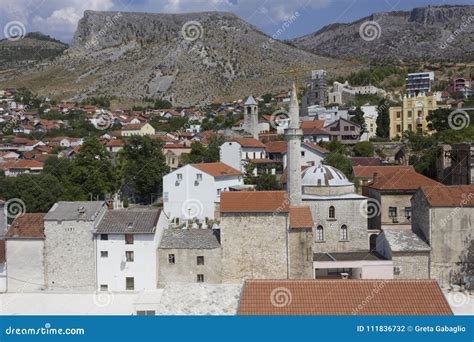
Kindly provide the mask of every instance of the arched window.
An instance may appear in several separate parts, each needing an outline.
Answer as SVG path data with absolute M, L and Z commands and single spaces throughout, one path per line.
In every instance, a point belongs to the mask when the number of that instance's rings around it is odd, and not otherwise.
M 330 219 L 334 219 L 335 217 L 335 208 L 334 206 L 330 206 L 329 209 L 329 217 Z
M 318 226 L 317 228 L 316 235 L 318 241 L 324 241 L 324 228 L 322 226 Z
M 348 239 L 348 229 L 346 225 L 342 225 L 341 228 L 340 233 L 340 237 L 342 241 L 347 241 Z

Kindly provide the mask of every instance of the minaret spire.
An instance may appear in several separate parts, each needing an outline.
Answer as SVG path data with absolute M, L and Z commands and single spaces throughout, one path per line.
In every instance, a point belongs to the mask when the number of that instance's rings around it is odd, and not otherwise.
M 296 85 L 293 82 L 289 111 L 289 116 L 290 120 L 289 127 L 285 132 L 285 139 L 287 142 L 288 163 L 287 164 L 287 190 L 290 203 L 293 206 L 299 206 L 302 202 L 302 191 L 301 168 L 301 163 L 300 159 L 301 153 L 301 141 L 303 134 L 302 130 L 300 128 L 299 107 L 297 97 Z

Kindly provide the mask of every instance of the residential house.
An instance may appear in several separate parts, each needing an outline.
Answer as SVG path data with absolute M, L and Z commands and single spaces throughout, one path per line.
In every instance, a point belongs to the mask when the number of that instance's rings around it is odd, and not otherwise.
M 303 131 L 303 140 L 306 142 L 315 142 L 315 143 L 323 141 L 327 142 L 331 140 L 331 135 L 328 130 L 324 128 L 325 122 L 324 120 L 310 120 L 306 121 L 301 121 L 301 128 Z
M 233 168 L 245 172 L 245 165 L 252 160 L 255 161 L 261 159 L 267 159 L 265 147 L 265 144 L 253 138 L 236 138 L 238 139 L 233 139 L 222 144 L 220 148 L 220 161 L 223 163 L 228 165 Z
M 26 213 L 14 219 L 5 237 L 6 243 L 6 256 L 8 272 L 7 275 L 7 287 L 9 292 L 25 293 L 45 290 L 44 246 L 45 239 L 44 232 L 44 218 L 45 214 L 37 213 Z
M 347 120 L 342 118 L 326 126 L 325 129 L 330 133 L 332 141 L 338 141 L 344 144 L 355 144 L 360 141 L 361 133 L 361 126 L 349 120 Z
M 171 170 L 175 170 L 181 166 L 181 159 L 184 154 L 190 153 L 192 149 L 191 144 L 186 142 L 180 143 L 171 143 L 163 145 L 162 149 L 166 159 L 166 164 Z
M 123 209 L 119 210 L 108 210 L 98 224 L 94 232 L 95 246 L 97 265 L 97 286 L 99 291 L 111 291 L 115 292 L 152 290 L 156 289 L 157 283 L 156 275 L 157 269 L 157 250 L 160 234 L 157 228 L 160 210 L 154 209 Z
M 118 139 L 114 139 L 109 141 L 105 144 L 107 151 L 113 154 L 119 153 L 125 146 L 125 145 L 124 141 Z
M 449 186 L 429 185 L 419 188 L 411 200 L 411 205 L 413 209 L 412 226 L 413 231 L 431 247 L 429 259 L 430 265 L 429 272 L 431 278 L 435 278 L 442 286 L 469 280 L 458 277 L 460 268 L 469 261 L 466 254 L 474 236 L 474 194 L 474 185 L 461 185 Z
M 232 188 L 240 188 L 244 185 L 243 180 L 242 172 L 221 162 L 215 163 L 188 164 L 174 171 L 163 177 L 163 209 L 166 216 L 177 225 L 183 222 L 189 224 L 189 220 L 198 220 L 215 219 L 215 213 L 218 208 L 221 192 L 226 191 Z
M 171 228 L 163 230 L 163 235 L 158 250 L 158 284 L 161 285 L 173 283 L 221 283 L 222 265 L 222 253 L 220 243 L 219 230 L 206 228 L 207 229 L 190 229 Z
M 5 176 L 11 177 L 15 177 L 21 174 L 30 174 L 32 175 L 39 174 L 43 171 L 44 163 L 36 160 L 15 160 L 17 161 L 6 162 L 0 163 L 0 170 L 4 171 Z
M 123 137 L 136 136 L 150 136 L 155 134 L 155 129 L 148 123 L 141 123 L 139 124 L 130 124 L 122 128 L 122 130 L 121 134 Z
M 99 201 L 91 201 L 87 202 L 57 202 L 44 217 L 45 227 L 44 231 L 45 239 L 44 257 L 45 261 L 45 281 L 47 290 L 72 292 L 83 291 L 92 291 L 96 289 L 96 268 L 95 251 L 94 232 L 106 210 L 105 202 Z

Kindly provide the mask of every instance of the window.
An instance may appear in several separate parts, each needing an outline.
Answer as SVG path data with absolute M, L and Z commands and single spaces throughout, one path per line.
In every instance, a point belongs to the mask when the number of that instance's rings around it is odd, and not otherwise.
M 408 124 L 408 130 L 411 131 L 413 130 L 413 128 L 412 124 Z
M 349 127 L 348 126 L 344 126 L 344 131 L 349 131 Z
M 405 216 L 408 220 L 409 219 L 412 217 L 412 208 L 410 207 L 405 207 Z
M 134 278 L 132 277 L 127 277 L 126 280 L 126 290 L 134 290 Z
M 169 254 L 168 257 L 168 263 L 171 264 L 175 264 L 175 255 L 173 254 Z
M 101 234 L 100 236 L 100 240 L 107 241 L 108 239 L 108 235 L 106 234 Z
M 401 112 L 398 111 L 397 113 L 396 111 L 396 115 L 397 119 L 400 119 L 401 117 Z
M 335 208 L 334 206 L 330 206 L 329 209 L 329 217 L 330 219 L 334 219 L 335 217 Z
M 217 189 L 217 196 L 219 197 L 221 193 L 221 189 Z
M 102 251 L 100 252 L 101 258 L 107 258 L 108 256 L 108 251 Z
M 401 132 L 401 125 L 396 125 L 396 129 L 398 133 Z
M 204 256 L 197 256 L 197 265 L 204 265 Z
M 316 234 L 318 242 L 319 241 L 324 241 L 324 228 L 322 226 L 318 226 L 317 229 L 317 234 Z
M 198 181 L 202 181 L 202 173 L 198 173 L 196 176 L 196 180 Z
M 350 126 L 350 131 L 355 131 L 355 126 Z
M 304 157 L 305 157 L 305 151 L 301 151 L 301 156 Z
M 411 118 L 412 116 L 412 112 L 410 109 L 407 113 L 408 118 Z
M 198 274 L 197 277 L 197 282 L 200 283 L 204 282 L 204 275 L 202 274 Z
M 183 175 L 180 173 L 178 173 L 177 176 L 177 180 L 180 181 L 183 179 Z
M 137 316 L 155 316 L 156 314 L 157 313 L 153 310 L 140 310 L 136 312 Z
M 343 241 L 347 241 L 348 239 L 348 229 L 346 225 L 342 225 L 344 226 L 341 226 L 340 235 L 340 239 Z
M 397 208 L 395 207 L 389 207 L 389 217 L 394 218 L 398 217 L 397 216 Z
M 108 291 L 108 285 L 106 284 L 101 284 L 100 287 L 100 291 Z
M 125 234 L 125 244 L 128 245 L 133 245 L 134 243 L 134 238 L 133 234 Z
M 401 271 L 401 267 L 399 266 L 394 266 L 393 271 L 394 275 L 400 275 Z
M 132 251 L 126 251 L 126 261 L 129 262 L 134 262 L 134 252 Z

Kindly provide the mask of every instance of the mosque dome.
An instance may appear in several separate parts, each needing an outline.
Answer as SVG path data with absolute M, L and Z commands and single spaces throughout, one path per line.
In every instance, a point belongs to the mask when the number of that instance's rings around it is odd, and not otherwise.
M 321 187 L 330 187 L 349 186 L 353 185 L 341 171 L 334 167 L 327 165 L 322 165 L 317 166 L 313 166 L 306 169 L 302 172 L 302 186 Z

